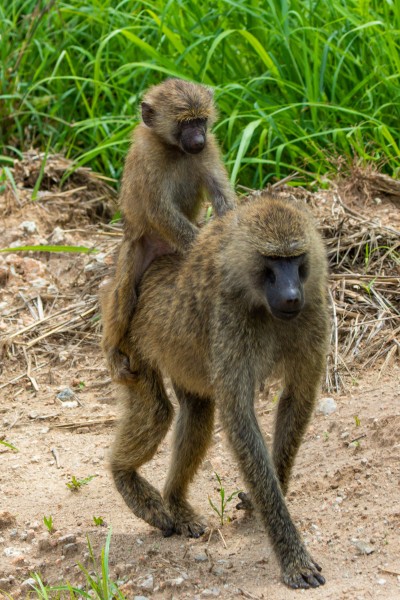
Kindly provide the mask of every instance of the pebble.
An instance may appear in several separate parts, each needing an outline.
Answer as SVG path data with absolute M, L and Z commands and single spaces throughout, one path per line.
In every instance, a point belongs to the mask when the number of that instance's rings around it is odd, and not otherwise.
M 58 541 L 60 545 L 71 544 L 76 543 L 76 535 L 71 533 L 60 537 Z
M 208 557 L 205 552 L 194 556 L 195 563 L 196 562 L 206 562 L 208 561 Z
M 58 227 L 55 227 L 50 237 L 50 241 L 54 244 L 61 244 L 65 242 L 65 233 L 63 229 L 57 226 Z
M 322 398 L 318 403 L 316 411 L 317 413 L 325 415 L 325 416 L 334 413 L 337 409 L 337 405 L 334 399 L 330 397 L 325 397 L 327 398 Z
M 29 578 L 27 579 L 21 583 L 21 590 L 25 591 L 29 591 L 30 590 L 35 586 L 37 582 L 33 578 Z
M 23 556 L 23 554 L 22 550 L 14 547 L 8 547 L 4 549 L 4 552 L 5 556 L 10 557 L 17 557 Z
M 373 553 L 374 552 L 374 548 L 366 542 L 361 540 L 354 540 L 352 542 L 355 547 L 361 555 L 369 555 Z
M 46 533 L 44 534 L 38 538 L 37 543 L 38 541 L 38 547 L 39 551 L 43 552 L 47 552 L 51 550 L 53 547 L 52 541 L 50 535 L 51 534 Z
M 65 544 L 63 547 L 63 555 L 66 556 L 71 556 L 75 554 L 78 550 L 78 545 L 75 543 L 68 543 L 70 544 Z
M 168 585 L 172 587 L 178 587 L 182 585 L 185 581 L 185 578 L 181 577 L 177 577 L 177 578 L 167 580 L 166 583 Z
M 380 585 L 384 585 L 386 584 L 386 580 L 383 578 L 379 578 L 378 580 L 377 578 L 377 583 Z
M 203 590 L 201 593 L 201 597 L 218 597 L 220 594 L 220 589 L 216 587 L 215 587 L 208 589 L 208 588 Z
M 63 402 L 70 400 L 71 400 L 75 397 L 75 393 L 71 388 L 67 387 L 63 389 L 56 395 L 57 398 Z
M 35 222 L 33 221 L 23 221 L 22 223 L 21 221 L 20 227 L 23 231 L 27 233 L 32 234 L 37 232 L 37 226 Z
M 148 590 L 153 590 L 154 584 L 154 580 L 153 575 L 150 574 L 140 581 L 138 585 L 142 588 Z
M 134 600 L 148 600 L 148 597 L 140 595 L 135 595 L 134 598 Z

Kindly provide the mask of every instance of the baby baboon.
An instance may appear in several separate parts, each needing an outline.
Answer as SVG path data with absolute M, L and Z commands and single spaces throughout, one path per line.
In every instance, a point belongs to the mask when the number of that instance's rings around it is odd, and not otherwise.
M 324 583 L 320 568 L 307 551 L 291 518 L 284 499 L 295 457 L 313 409 L 325 363 L 328 331 L 327 284 L 327 264 L 324 246 L 307 208 L 301 204 L 272 198 L 266 194 L 206 226 L 186 256 L 164 256 L 154 262 L 142 280 L 140 297 L 131 328 L 133 352 L 140 352 L 141 370 L 135 386 L 121 386 L 125 411 L 120 422 L 113 448 L 111 466 L 116 485 L 132 512 L 168 535 L 176 532 L 196 536 L 203 534 L 204 526 L 186 499 L 188 486 L 204 456 L 212 435 L 215 405 L 219 410 L 221 421 L 236 455 L 253 502 L 265 525 L 282 568 L 285 583 L 294 588 L 316 587 Z M 175 432 L 172 460 L 163 496 L 138 473 L 138 469 L 152 457 L 171 424 L 173 409 L 164 389 L 161 373 L 171 378 L 180 406 Z M 282 375 L 284 386 L 277 411 L 272 461 L 259 427 L 254 408 L 255 393 L 261 383 L 275 373 Z
M 235 206 L 235 197 L 222 162 L 218 146 L 213 134 L 206 130 L 215 122 L 216 114 L 212 91 L 204 86 L 176 79 L 169 79 L 149 89 L 142 103 L 142 121 L 134 131 L 133 141 L 125 162 L 120 197 L 120 203 L 124 221 L 124 235 L 119 252 L 114 279 L 104 286 L 101 291 L 103 322 L 103 346 L 113 379 L 120 382 L 128 382 L 133 376 L 126 354 L 127 348 L 126 336 L 137 301 L 137 287 L 144 272 L 155 257 L 172 252 L 186 253 L 198 233 L 196 222 L 203 199 L 207 196 L 212 203 L 215 213 L 219 216 Z

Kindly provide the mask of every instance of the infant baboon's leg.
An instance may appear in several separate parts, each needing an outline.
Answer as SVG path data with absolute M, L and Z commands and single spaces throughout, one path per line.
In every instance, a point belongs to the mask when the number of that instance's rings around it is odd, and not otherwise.
M 124 408 L 117 431 L 112 451 L 111 468 L 116 487 L 135 515 L 141 518 L 151 525 L 162 530 L 165 536 L 172 535 L 174 531 L 174 522 L 159 492 L 137 472 L 140 467 L 151 459 L 168 430 L 173 417 L 173 408 L 166 394 L 161 377 L 157 372 L 144 368 L 139 374 L 135 385 L 120 386 Z
M 176 532 L 193 537 L 198 537 L 205 531 L 205 526 L 186 499 L 188 487 L 194 476 L 206 452 L 211 440 L 213 429 L 215 408 L 212 400 L 189 393 L 175 387 L 175 391 L 180 404 L 180 409 L 174 434 L 173 450 L 170 468 L 164 490 L 164 498 L 170 512 L 174 519 Z

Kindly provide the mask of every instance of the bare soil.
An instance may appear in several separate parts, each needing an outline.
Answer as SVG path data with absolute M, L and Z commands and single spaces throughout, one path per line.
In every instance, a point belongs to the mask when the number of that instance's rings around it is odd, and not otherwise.
M 400 600 L 400 368 L 396 357 L 381 371 L 382 361 L 366 372 L 362 366 L 343 379 L 347 386 L 337 394 L 322 392 L 321 396 L 332 396 L 338 406 L 335 412 L 326 416 L 316 413 L 300 449 L 288 495 L 288 507 L 315 559 L 322 566 L 327 585 L 316 590 L 291 591 L 281 583 L 279 569 L 267 536 L 257 516 L 237 511 L 235 497 L 227 506 L 224 526 L 210 506 L 209 498 L 218 506 L 220 496 L 215 473 L 220 477 L 227 496 L 244 487 L 223 433 L 217 424 L 212 447 L 191 488 L 191 501 L 208 520 L 209 530 L 201 539 L 165 538 L 132 515 L 113 486 L 107 459 L 117 413 L 112 386 L 99 348 L 99 329 L 80 330 L 72 325 L 29 346 L 33 338 L 23 334 L 13 338 L 4 351 L 0 381 L 0 438 L 16 446 L 18 452 L 0 445 L 0 588 L 18 598 L 28 595 L 30 574 L 38 571 L 47 585 L 67 580 L 75 584 L 84 582 L 78 563 L 92 569 L 88 553 L 87 536 L 98 554 L 111 526 L 110 574 L 128 598 L 264 598 L 284 600 L 304 595 L 310 598 L 363 600 L 376 598 Z M 108 238 L 81 206 L 57 204 L 57 211 L 47 202 L 14 202 L 2 197 L 1 247 L 17 244 L 50 243 L 56 233 L 64 244 L 100 247 L 101 255 L 24 253 L 0 255 L 0 333 L 6 338 L 36 321 L 80 301 L 90 304 L 93 292 L 87 291 L 88 280 L 101 279 L 111 261 Z M 271 441 L 277 388 L 273 386 L 258 395 L 257 413 L 267 441 Z M 161 488 L 169 462 L 170 434 L 143 473 Z M 66 484 L 74 476 L 78 479 L 94 477 L 77 491 L 71 491 Z M 42 517 L 52 517 L 55 532 L 48 534 Z M 56 397 L 66 387 L 74 393 L 66 402 Z M 33 221 L 37 228 L 30 233 L 24 221 Z M 96 526 L 92 517 L 102 517 L 105 526 Z

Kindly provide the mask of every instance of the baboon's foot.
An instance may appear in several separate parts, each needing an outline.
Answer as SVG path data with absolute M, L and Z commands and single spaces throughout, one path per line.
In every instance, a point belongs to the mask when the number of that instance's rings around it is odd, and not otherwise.
M 186 501 L 167 501 L 167 504 L 169 511 L 173 518 L 175 531 L 178 534 L 188 537 L 198 538 L 206 531 L 206 525 L 196 512 L 192 508 Z
M 117 383 L 127 385 L 133 385 L 137 383 L 138 379 L 138 372 L 134 370 L 131 366 L 129 357 L 116 348 L 112 348 L 107 354 L 107 358 L 112 380 Z
M 254 510 L 254 506 L 252 502 L 248 493 L 244 492 L 239 492 L 238 497 L 238 499 L 241 501 L 236 505 L 236 509 L 241 510 L 252 511 Z
M 113 475 L 116 486 L 126 503 L 136 516 L 142 519 L 153 527 L 160 529 L 165 537 L 168 537 L 175 533 L 175 526 L 174 519 L 168 510 L 159 492 L 142 477 L 135 472 L 118 471 L 113 468 Z
M 283 580 L 285 584 L 294 589 L 302 589 L 315 588 L 325 584 L 325 578 L 320 574 L 321 568 L 311 557 L 308 553 L 303 552 L 301 556 L 296 562 L 289 563 L 283 570 Z

